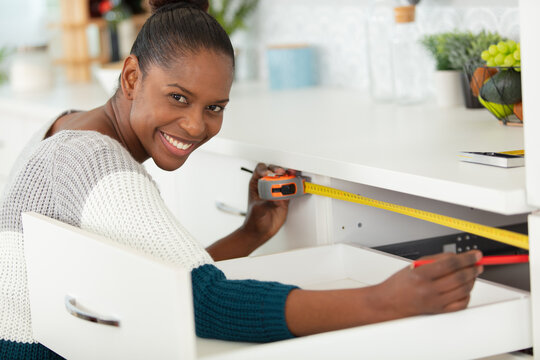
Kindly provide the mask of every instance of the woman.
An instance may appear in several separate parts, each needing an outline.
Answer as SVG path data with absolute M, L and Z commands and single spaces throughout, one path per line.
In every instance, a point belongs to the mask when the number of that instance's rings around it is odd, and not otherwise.
M 240 229 L 205 250 L 194 240 L 165 207 L 156 187 L 140 163 L 150 158 L 163 170 L 175 170 L 183 165 L 190 153 L 217 134 L 220 129 L 233 78 L 234 64 L 233 50 L 227 35 L 215 20 L 206 13 L 208 2 L 203 0 L 183 1 L 150 1 L 154 13 L 144 25 L 123 68 L 118 91 L 104 106 L 85 112 L 65 112 L 43 130 L 27 147 L 17 163 L 0 204 L 0 353 L 3 359 L 52 359 L 58 356 L 34 341 L 32 334 L 24 261 L 21 212 L 33 211 L 103 235 L 168 262 L 191 269 L 197 335 L 230 340 L 265 342 L 422 314 L 455 311 L 466 307 L 474 281 L 483 268 L 473 265 L 482 255 L 477 251 L 460 255 L 446 254 L 435 256 L 436 262 L 414 269 L 405 268 L 380 284 L 366 288 L 328 291 L 305 291 L 292 286 L 271 282 L 229 280 L 213 265 L 213 261 L 247 255 L 275 234 L 286 218 L 287 202 L 266 202 L 257 197 L 256 182 L 270 170 L 260 163 L 251 179 L 248 217 Z M 283 173 L 284 169 L 272 168 L 276 173 Z

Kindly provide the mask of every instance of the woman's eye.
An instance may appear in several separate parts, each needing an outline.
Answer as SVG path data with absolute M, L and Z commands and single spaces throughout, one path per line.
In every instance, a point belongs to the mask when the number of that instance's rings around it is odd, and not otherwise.
M 182 103 L 186 103 L 187 105 L 188 101 L 187 103 L 187 98 L 185 96 L 178 94 L 172 94 L 172 97 L 177 101 Z
M 224 110 L 224 107 L 216 105 L 212 105 L 208 106 L 208 109 L 213 112 L 220 112 Z

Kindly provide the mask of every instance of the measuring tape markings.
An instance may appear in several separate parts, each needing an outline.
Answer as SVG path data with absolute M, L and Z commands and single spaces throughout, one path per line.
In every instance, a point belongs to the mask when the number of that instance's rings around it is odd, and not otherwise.
M 528 236 L 523 234 L 479 224 L 438 214 L 430 212 L 372 199 L 351 193 L 320 185 L 307 182 L 304 182 L 304 192 L 356 203 L 378 208 L 394 212 L 427 221 L 459 230 L 498 241 L 513 246 L 528 250 L 529 246 Z

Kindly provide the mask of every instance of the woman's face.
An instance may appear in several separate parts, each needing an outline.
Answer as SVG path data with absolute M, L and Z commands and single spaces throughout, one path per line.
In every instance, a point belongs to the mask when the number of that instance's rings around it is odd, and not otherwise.
M 180 167 L 193 151 L 218 133 L 222 124 L 224 109 L 229 100 L 229 94 L 233 79 L 232 60 L 224 54 L 206 50 L 201 50 L 196 53 L 181 57 L 169 70 L 152 64 L 139 86 L 135 88 L 130 115 L 130 125 L 147 155 L 152 158 L 159 167 L 165 170 L 174 170 Z

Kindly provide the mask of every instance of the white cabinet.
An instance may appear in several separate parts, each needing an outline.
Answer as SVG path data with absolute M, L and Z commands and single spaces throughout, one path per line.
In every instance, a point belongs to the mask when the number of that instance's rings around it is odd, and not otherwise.
M 8 176 L 19 155 L 30 139 L 35 132 L 48 121 L 46 115 L 25 111 L 19 111 L 15 109 L 1 109 L 0 126 L 0 194 L 2 191 Z
M 248 202 L 248 184 L 252 174 L 241 170 L 242 167 L 253 171 L 258 162 L 237 157 L 222 155 L 207 151 L 201 150 L 192 154 L 186 163 L 179 170 L 172 172 L 167 172 L 160 169 L 150 160 L 145 162 L 145 166 L 158 185 L 161 194 L 169 208 L 195 238 L 205 246 L 209 245 L 234 231 L 243 224 Z M 253 255 L 272 253 L 316 244 L 315 204 L 317 199 L 304 198 L 290 204 L 290 214 L 284 227 L 271 240 L 256 251 Z M 327 239 L 321 242 L 327 244 Z
M 203 152 L 194 152 L 180 170 L 172 172 L 166 172 L 160 169 L 150 160 L 144 164 L 158 185 L 162 196 L 168 206 L 187 228 L 203 245 L 207 246 L 237 229 L 243 223 L 247 206 L 247 199 L 248 185 L 251 175 L 247 172 L 241 171 L 241 167 L 254 170 L 255 163 L 247 160 L 225 156 L 219 156 Z

